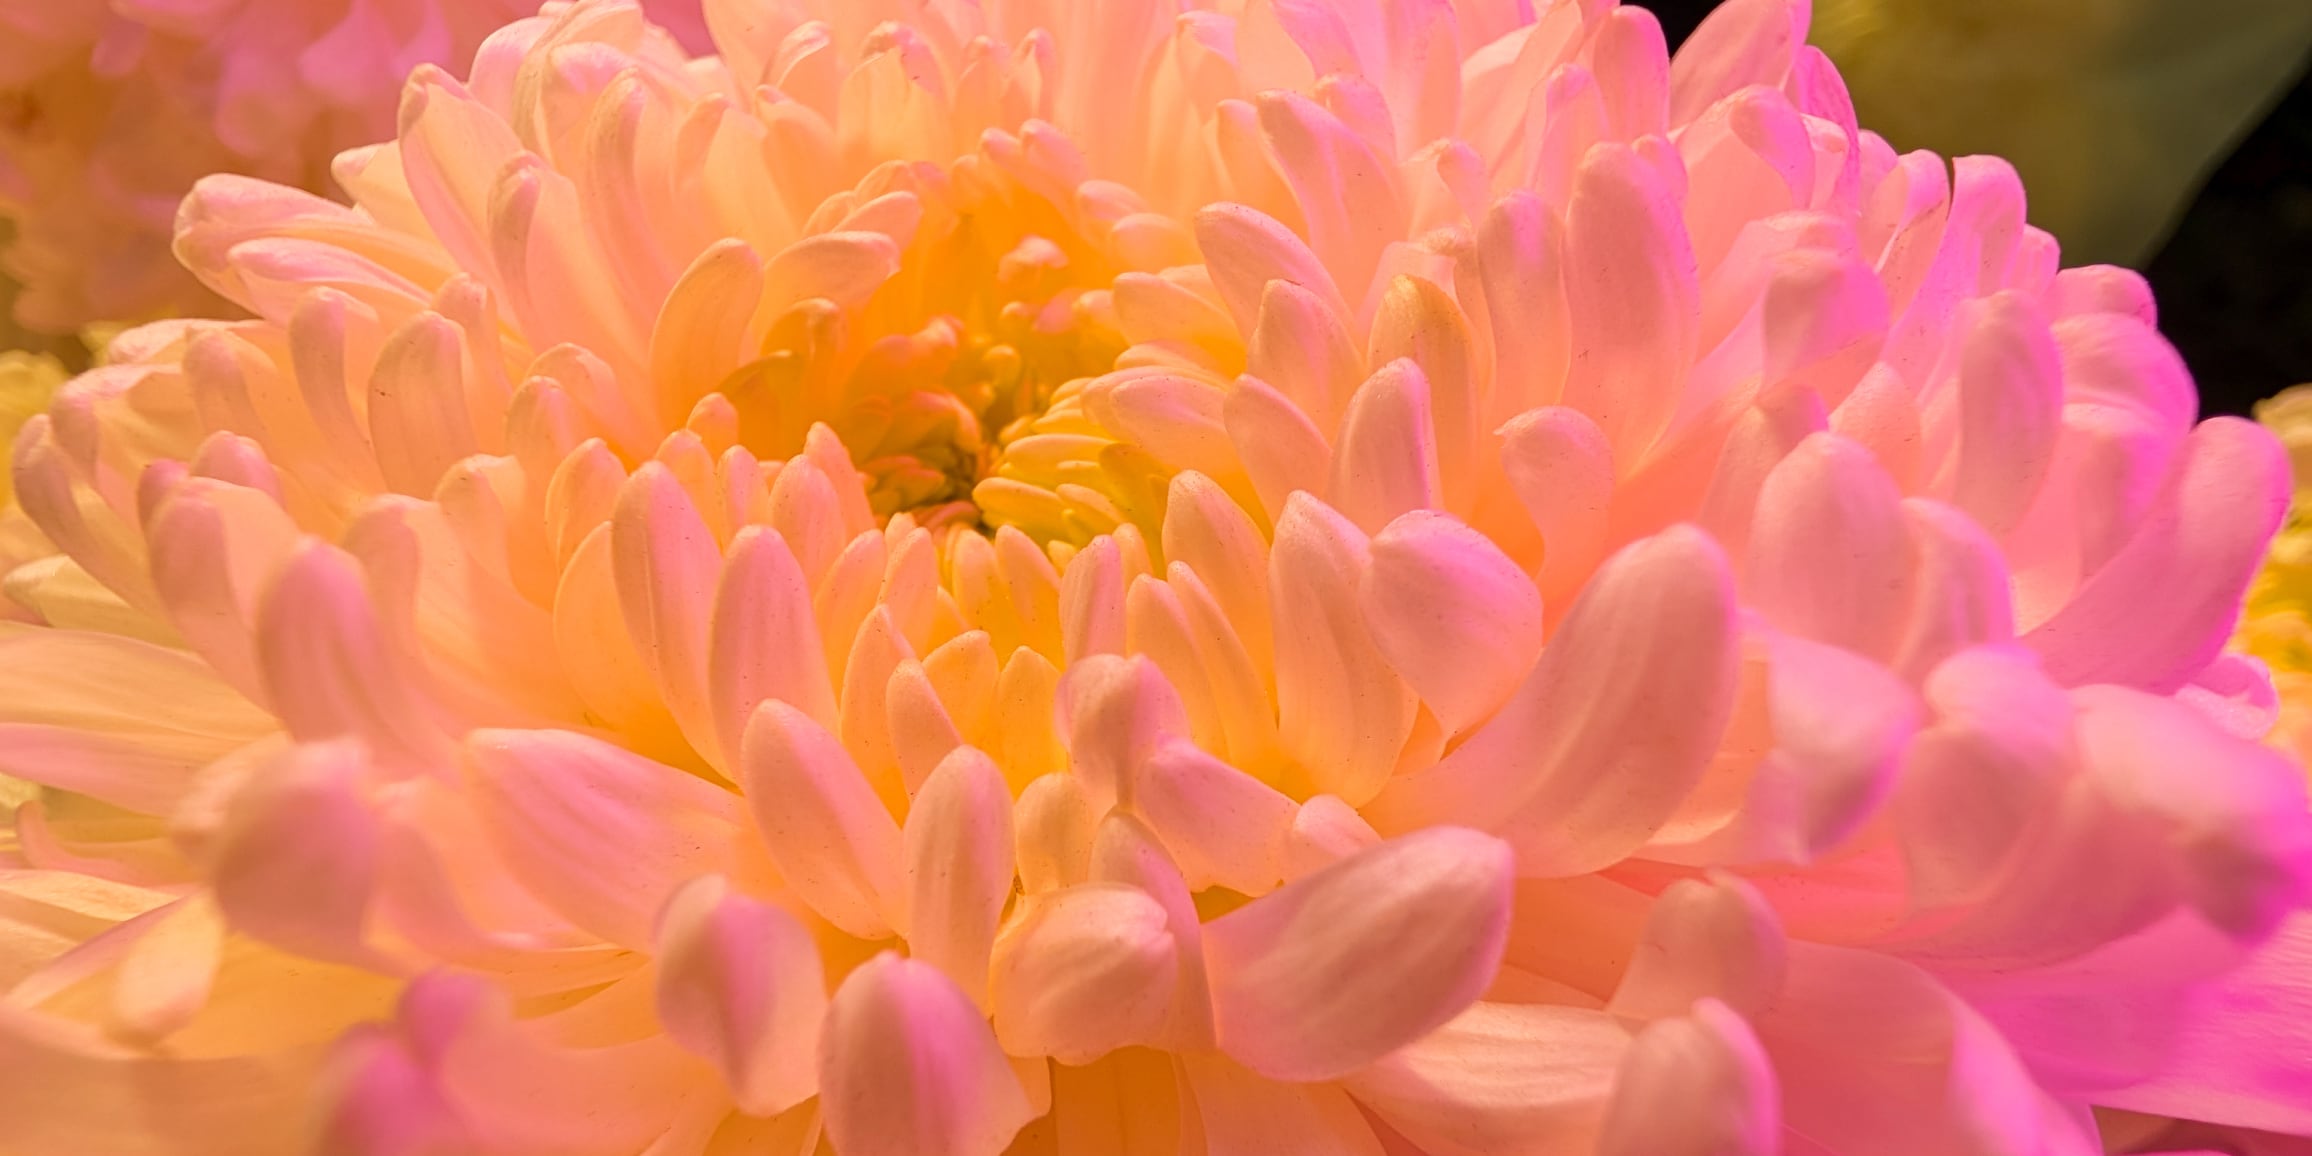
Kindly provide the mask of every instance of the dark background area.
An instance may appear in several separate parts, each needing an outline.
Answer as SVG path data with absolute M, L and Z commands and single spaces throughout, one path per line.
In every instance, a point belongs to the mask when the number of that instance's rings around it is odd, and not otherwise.
M 2184 356 L 2199 384 L 2203 415 L 2248 414 L 2255 402 L 2291 385 L 2312 381 L 2312 76 L 2308 76 L 2283 98 L 2208 180 L 2161 251 L 2144 268 L 2159 303 L 2161 328 Z M 1713 0 L 1635 0 L 1655 11 L 1673 48 L 1682 41 L 1714 4 Z

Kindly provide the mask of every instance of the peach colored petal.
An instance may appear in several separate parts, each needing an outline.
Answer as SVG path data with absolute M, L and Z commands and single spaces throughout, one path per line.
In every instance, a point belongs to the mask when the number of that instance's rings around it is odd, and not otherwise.
M 828 1137 L 845 1153 L 860 1156 L 997 1156 L 1031 1117 L 1028 1102 L 979 1010 L 936 969 L 886 953 L 867 962 L 845 979 L 831 1001 L 820 1047 L 820 1089 Z

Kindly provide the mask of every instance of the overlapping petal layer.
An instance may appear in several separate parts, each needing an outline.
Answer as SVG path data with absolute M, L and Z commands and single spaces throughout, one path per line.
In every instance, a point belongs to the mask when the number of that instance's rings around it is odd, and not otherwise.
M 1794 0 L 1735 0 L 1671 62 L 1650 15 L 1614 4 L 870 5 L 718 0 L 706 9 L 718 56 L 690 60 L 628 0 L 580 0 L 492 34 L 463 82 L 431 67 L 410 76 L 395 140 L 338 158 L 352 208 L 236 177 L 204 181 L 179 215 L 178 255 L 255 319 L 134 330 L 17 438 L 17 500 L 52 552 L 11 573 L 0 713 L 42 795 L 16 812 L 3 1047 L 52 1076 L 0 1108 L 58 1145 L 169 1153 L 228 1134 L 239 1151 L 1038 1153 L 2094 1152 L 2087 1109 L 2158 1073 L 2202 1000 L 2304 900 L 2312 851 L 2301 769 L 2254 742 L 2253 672 L 2219 653 L 2287 494 L 2281 451 L 2245 422 L 2191 423 L 2191 387 L 2132 273 L 2063 269 L 2004 164 L 1898 154 L 1859 129 Z

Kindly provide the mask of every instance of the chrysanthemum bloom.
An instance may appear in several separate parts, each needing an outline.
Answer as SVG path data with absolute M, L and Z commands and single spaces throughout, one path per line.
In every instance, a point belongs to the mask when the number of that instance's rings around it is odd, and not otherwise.
M 2192 424 L 2192 388 L 2132 274 L 2058 268 L 2005 165 L 1896 154 L 1856 125 L 1796 2 L 1736 0 L 1670 64 L 1650 15 L 1608 3 L 1131 5 L 710 4 L 718 59 L 683 61 L 629 1 L 583 0 L 493 35 L 463 84 L 432 68 L 411 77 L 395 141 L 338 160 L 354 209 L 240 178 L 205 182 L 180 215 L 179 256 L 256 320 L 137 330 L 16 441 L 19 502 L 60 553 L 5 592 L 44 624 L 0 636 L 0 769 L 46 785 L 17 815 L 0 1020 L 0 1119 L 29 1151 L 936 1154 L 2079 1153 L 2098 1149 L 2089 1109 L 2157 1071 L 2196 997 L 2266 938 L 2304 891 L 2312 828 L 2297 767 L 2256 741 L 2256 671 L 2220 652 L 2287 492 L 2281 451 L 2247 422 Z
M 175 207 L 197 179 L 232 171 L 321 192 L 328 186 L 328 164 L 336 152 L 392 133 L 395 92 L 418 64 L 464 62 L 490 31 L 535 9 L 535 0 L 0 0 L 0 214 L 17 224 L 15 239 L 0 249 L 0 261 L 26 288 L 17 305 L 18 320 L 37 331 L 68 333 L 98 320 L 220 312 L 227 307 L 167 257 Z M 648 0 L 651 11 L 694 45 L 705 45 L 698 0 Z

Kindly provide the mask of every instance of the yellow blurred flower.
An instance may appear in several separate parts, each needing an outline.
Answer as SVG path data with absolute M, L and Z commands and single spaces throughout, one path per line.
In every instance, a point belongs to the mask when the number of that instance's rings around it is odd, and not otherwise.
M 1812 39 L 1836 62 L 1851 89 L 1860 118 L 1901 149 L 1927 148 L 1950 155 L 1992 153 L 2012 160 L 2030 188 L 2033 223 L 2062 238 L 2067 260 L 2137 263 L 2149 257 L 2204 177 L 2299 72 L 2312 37 L 2312 5 L 2299 0 L 1818 0 Z

